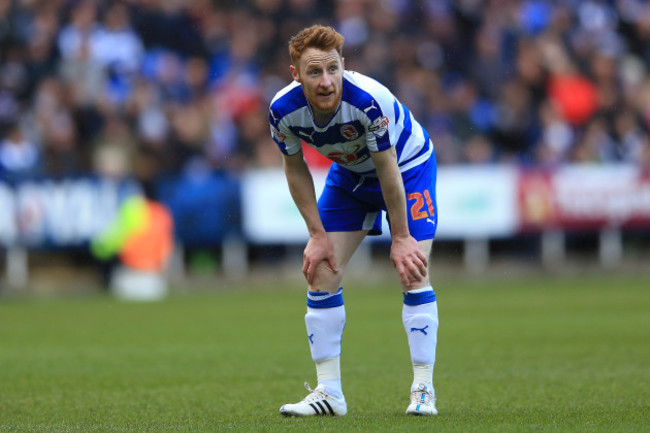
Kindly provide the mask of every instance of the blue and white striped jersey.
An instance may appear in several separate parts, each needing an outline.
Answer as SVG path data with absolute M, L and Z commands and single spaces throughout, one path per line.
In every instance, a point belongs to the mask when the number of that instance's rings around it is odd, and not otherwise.
M 337 111 L 327 125 L 320 126 L 315 124 L 311 111 L 300 84 L 294 81 L 278 92 L 271 102 L 269 116 L 271 133 L 274 140 L 284 154 L 293 155 L 301 151 L 301 140 L 303 140 L 329 159 L 354 172 L 364 175 L 371 175 L 376 172 L 369 152 L 384 151 L 393 145 L 396 149 L 400 170 L 403 172 L 426 161 L 431 155 L 433 148 L 427 132 L 414 118 L 406 106 L 400 103 L 394 95 L 384 86 L 375 80 L 357 72 L 345 71 L 343 76 L 342 93 L 342 101 Z

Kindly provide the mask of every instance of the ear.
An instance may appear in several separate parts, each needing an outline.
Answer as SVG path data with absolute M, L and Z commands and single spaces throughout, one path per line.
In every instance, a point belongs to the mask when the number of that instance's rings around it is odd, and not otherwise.
M 343 57 L 341 57 L 341 66 L 344 71 L 345 69 L 345 58 Z
M 297 69 L 294 65 L 290 65 L 290 69 L 292 76 L 292 77 L 295 81 L 300 82 L 300 79 L 299 74 Z

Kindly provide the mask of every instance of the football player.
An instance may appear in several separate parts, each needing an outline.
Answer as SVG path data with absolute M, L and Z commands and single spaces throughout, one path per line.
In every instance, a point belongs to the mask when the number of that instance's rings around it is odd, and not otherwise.
M 342 283 L 345 267 L 365 236 L 380 234 L 382 213 L 386 212 L 391 234 L 390 258 L 399 276 L 403 293 L 403 323 L 407 335 L 413 367 L 413 380 L 406 414 L 437 415 L 433 378 L 437 339 L 438 319 L 436 296 L 429 280 L 428 261 L 439 218 L 436 206 L 436 162 L 433 144 L 426 130 L 418 123 L 409 110 L 382 84 L 362 74 L 346 70 L 342 50 L 344 37 L 331 27 L 313 25 L 292 37 L 289 44 L 293 82 L 278 92 L 271 103 L 269 115 L 271 134 L 283 155 L 284 169 L 291 195 L 305 222 L 309 233 L 309 240 L 304 250 L 302 271 L 308 284 L 306 323 L 308 341 L 316 368 L 318 384 L 301 402 L 281 406 L 280 412 L 286 416 L 346 415 L 347 407 L 341 384 L 340 360 L 342 335 L 346 320 Z M 317 202 L 312 176 L 301 152 L 302 140 L 333 161 L 322 193 Z

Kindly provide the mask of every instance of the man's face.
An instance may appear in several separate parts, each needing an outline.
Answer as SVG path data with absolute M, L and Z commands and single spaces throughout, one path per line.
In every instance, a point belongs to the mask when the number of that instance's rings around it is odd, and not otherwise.
M 344 62 L 335 49 L 328 51 L 324 51 L 314 48 L 309 48 L 303 52 L 298 64 L 294 67 L 292 64 L 291 69 L 293 78 L 301 84 L 305 95 L 313 110 L 321 114 L 332 113 L 337 109 L 342 97 L 342 81 L 344 66 Z

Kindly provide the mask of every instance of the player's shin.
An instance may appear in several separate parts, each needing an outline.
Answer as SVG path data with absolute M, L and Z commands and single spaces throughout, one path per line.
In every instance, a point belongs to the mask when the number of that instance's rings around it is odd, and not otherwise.
M 435 362 L 438 324 L 438 312 L 435 294 L 431 286 L 404 294 L 404 302 L 402 316 L 404 327 L 407 334 L 414 375 L 412 389 L 414 389 L 421 383 L 433 388 L 433 371 Z
M 318 385 L 325 388 L 327 392 L 336 397 L 342 397 L 340 365 L 341 343 L 343 330 L 345 326 L 346 317 L 342 294 L 342 287 L 334 294 L 324 292 L 308 292 L 307 307 L 307 313 L 305 317 L 305 321 L 311 354 L 316 366 L 318 381 Z

